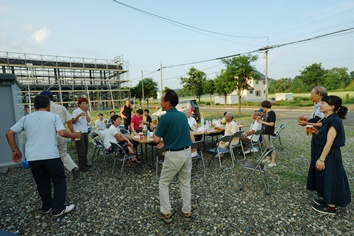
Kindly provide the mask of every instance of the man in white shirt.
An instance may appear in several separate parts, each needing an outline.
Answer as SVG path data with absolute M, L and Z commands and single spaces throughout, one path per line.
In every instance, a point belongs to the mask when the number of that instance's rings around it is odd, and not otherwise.
M 88 122 L 91 122 L 91 118 L 88 109 L 88 99 L 83 97 L 78 100 L 78 105 L 79 107 L 73 111 L 72 116 L 72 122 L 74 125 L 74 130 L 77 131 L 81 131 L 81 136 L 80 140 L 75 141 L 77 153 L 78 153 L 79 169 L 81 172 L 85 172 L 89 170 L 88 168 L 92 166 L 92 164 L 89 164 L 88 161 L 87 157 L 88 151 Z
M 238 131 L 239 129 L 238 124 L 233 120 L 234 116 L 232 112 L 226 112 L 225 116 L 224 117 L 226 122 L 224 135 L 231 135 Z M 239 138 L 234 137 L 231 142 L 231 145 L 235 145 L 239 143 Z M 225 148 L 230 143 L 226 142 L 220 142 L 219 145 L 220 148 Z
M 71 157 L 67 151 L 67 139 L 59 135 L 57 135 L 58 148 L 60 156 L 63 162 L 65 168 L 70 171 L 73 175 L 73 179 L 75 180 L 79 175 L 79 171 L 78 167 Z M 50 99 L 50 108 L 51 106 L 50 112 L 51 112 L 58 115 L 61 119 L 63 124 L 67 124 L 72 134 L 73 132 L 74 134 L 74 129 L 72 123 L 71 116 L 67 109 L 63 106 L 55 103 L 53 101 L 53 95 L 51 91 L 49 90 L 44 90 L 39 94 L 41 95 L 48 96 Z
M 252 124 L 251 122 L 250 128 L 248 132 L 244 132 L 241 137 L 241 141 L 243 142 L 244 146 L 244 150 L 245 154 L 246 154 L 250 153 L 249 146 L 250 142 L 258 142 L 259 140 L 259 136 L 261 135 L 254 135 L 254 133 L 262 128 L 262 124 L 257 122 L 257 120 L 256 122 L 257 116 L 261 116 L 261 115 L 260 111 L 256 110 L 255 110 L 252 117 L 253 119 Z
M 188 123 L 191 129 L 193 130 L 197 129 L 198 124 L 197 123 L 194 117 L 191 116 L 191 113 L 189 109 L 187 109 L 186 108 L 185 113 L 187 117 Z
M 98 118 L 95 122 L 95 130 L 96 132 L 100 137 L 102 140 L 102 135 L 106 129 L 107 124 L 105 123 L 108 122 L 103 120 L 103 115 L 101 112 L 99 115 L 98 113 Z
M 50 100 L 47 96 L 37 95 L 34 100 L 34 106 L 37 111 L 23 117 L 7 131 L 6 136 L 8 143 L 12 150 L 12 160 L 17 163 L 21 162 L 22 154 L 16 142 L 15 135 L 26 130 L 27 139 L 25 152 L 28 163 L 37 186 L 37 190 L 42 200 L 42 214 L 48 214 L 53 211 L 53 216 L 57 217 L 70 212 L 74 209 L 75 205 L 73 204 L 66 206 L 65 201 L 67 190 L 64 166 L 59 154 L 56 135 L 58 134 L 63 137 L 70 138 L 76 138 L 80 137 L 80 133 L 68 133 L 65 128 L 59 116 L 50 112 Z M 52 191 L 51 187 L 52 183 L 54 187 L 54 195 L 52 198 Z

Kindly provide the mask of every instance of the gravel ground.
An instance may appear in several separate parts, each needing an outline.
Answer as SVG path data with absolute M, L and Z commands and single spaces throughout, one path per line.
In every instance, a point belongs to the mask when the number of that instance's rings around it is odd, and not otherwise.
M 232 170 L 222 172 L 215 161 L 208 167 L 206 176 L 192 180 L 192 207 L 196 220 L 188 223 L 176 214 L 171 224 L 166 224 L 156 218 L 159 206 L 158 186 L 155 179 L 155 171 L 146 165 L 140 167 L 140 174 L 127 171 L 121 181 L 111 175 L 111 163 L 96 163 L 91 171 L 82 174 L 77 180 L 73 181 L 70 174 L 67 180 L 68 186 L 68 203 L 76 203 L 74 212 L 59 218 L 41 215 L 40 210 L 41 203 L 29 169 L 13 168 L 6 173 L 0 175 L 1 193 L 0 229 L 22 235 L 164 235 L 354 235 L 354 208 L 352 203 L 345 208 L 338 208 L 336 216 L 327 216 L 314 212 L 310 207 L 314 194 L 305 190 L 310 150 L 310 137 L 306 137 L 304 128 L 297 125 L 295 120 L 283 119 L 276 122 L 288 124 L 281 135 L 285 150 L 278 150 L 277 166 L 269 170 L 270 195 L 266 195 L 259 175 L 254 175 L 242 191 L 239 190 L 239 184 L 248 171 L 241 167 L 241 162 Z M 354 187 L 354 163 L 352 159 L 354 135 L 354 125 L 346 127 L 347 145 L 342 148 L 344 162 L 350 184 Z M 174 211 L 182 206 L 178 184 L 172 184 L 170 194 Z M 212 155 L 205 154 L 206 162 Z M 226 158 L 225 165 L 230 164 Z M 252 155 L 248 155 L 248 159 L 252 159 Z M 274 145 L 279 146 L 278 140 Z M 102 172 L 97 169 L 100 165 Z M 73 147 L 70 147 L 73 154 Z

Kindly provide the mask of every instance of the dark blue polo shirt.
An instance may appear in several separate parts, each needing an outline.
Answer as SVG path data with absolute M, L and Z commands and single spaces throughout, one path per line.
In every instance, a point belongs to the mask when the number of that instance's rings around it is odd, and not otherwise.
M 178 149 L 186 147 L 191 145 L 192 143 L 190 136 L 190 130 L 187 119 L 186 115 L 175 108 L 170 108 L 165 115 L 161 116 L 159 120 L 157 129 L 155 133 L 156 136 L 163 138 L 164 144 L 164 149 Z

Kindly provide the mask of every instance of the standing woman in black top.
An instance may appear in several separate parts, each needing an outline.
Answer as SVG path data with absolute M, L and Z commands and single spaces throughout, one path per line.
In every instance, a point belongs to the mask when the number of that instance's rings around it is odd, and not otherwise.
M 341 147 L 345 145 L 345 133 L 342 121 L 346 116 L 348 109 L 342 105 L 342 99 L 336 96 L 327 96 L 322 98 L 320 106 L 320 111 L 324 113 L 325 117 L 322 122 L 322 126 L 319 130 L 318 137 L 316 144 L 315 155 L 315 159 L 312 159 L 308 175 L 307 184 L 307 189 L 312 191 L 316 189 L 319 199 L 313 199 L 312 209 L 320 213 L 333 215 L 336 214 L 336 206 L 344 207 L 351 202 L 351 194 L 348 179 L 342 161 Z
M 260 118 L 262 117 L 257 117 L 257 122 L 262 124 L 262 140 L 266 149 L 273 148 L 272 137 L 274 133 L 275 122 L 276 120 L 276 115 L 274 111 L 270 109 L 272 105 L 271 102 L 266 100 L 261 103 L 261 106 L 264 112 L 266 113 L 263 119 Z M 270 163 L 267 167 L 272 167 L 276 166 L 276 151 L 274 150 L 271 154 L 271 158 Z M 267 158 L 266 161 L 269 161 L 269 158 Z
M 126 130 L 129 130 L 129 126 L 131 122 L 131 118 L 132 110 L 133 110 L 131 106 L 130 100 L 128 99 L 127 99 L 124 106 L 121 108 L 120 113 L 121 117 L 125 118 L 124 119 L 124 126 Z

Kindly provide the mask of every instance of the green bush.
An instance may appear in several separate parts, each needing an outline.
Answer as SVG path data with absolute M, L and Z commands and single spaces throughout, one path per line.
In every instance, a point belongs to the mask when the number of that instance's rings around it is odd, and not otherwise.
M 348 93 L 344 96 L 346 97 L 343 99 L 343 103 L 346 104 L 353 104 L 354 102 L 354 96 L 350 97 Z

